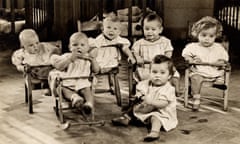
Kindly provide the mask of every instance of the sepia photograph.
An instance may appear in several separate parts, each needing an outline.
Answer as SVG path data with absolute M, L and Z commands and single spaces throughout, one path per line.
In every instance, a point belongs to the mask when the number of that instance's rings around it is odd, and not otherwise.
M 239 47 L 240 37 L 240 0 L 0 0 L 0 144 L 147 144 L 240 144 L 240 52 Z

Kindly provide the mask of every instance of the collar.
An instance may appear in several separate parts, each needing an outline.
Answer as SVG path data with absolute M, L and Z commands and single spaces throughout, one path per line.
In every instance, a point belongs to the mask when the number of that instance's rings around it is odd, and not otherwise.
M 150 41 L 145 38 L 143 39 L 149 42 L 153 42 L 157 41 L 162 37 L 160 36 L 159 38 L 153 41 Z
M 107 36 L 103 34 L 103 37 L 108 40 L 110 41 L 114 40 L 107 37 Z

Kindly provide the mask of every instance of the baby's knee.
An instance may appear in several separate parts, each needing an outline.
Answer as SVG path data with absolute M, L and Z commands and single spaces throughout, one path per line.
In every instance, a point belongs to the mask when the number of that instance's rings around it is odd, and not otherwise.
M 203 77 L 199 75 L 196 74 L 190 77 L 191 82 L 197 82 L 201 83 L 203 81 Z
M 83 95 L 85 98 L 85 96 L 89 96 L 89 97 L 93 95 L 92 92 L 91 88 L 90 87 L 86 87 L 81 89 L 78 91 L 78 94 Z

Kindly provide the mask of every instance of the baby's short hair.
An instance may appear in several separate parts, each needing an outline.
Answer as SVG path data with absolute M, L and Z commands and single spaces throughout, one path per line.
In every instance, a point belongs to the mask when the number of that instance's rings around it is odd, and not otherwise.
M 104 23 L 109 22 L 119 23 L 120 25 L 120 20 L 115 14 L 111 14 L 111 15 L 106 16 L 103 21 L 103 26 L 104 24 Z
M 152 12 L 153 13 L 150 13 L 144 17 L 142 24 L 143 27 L 144 21 L 150 22 L 151 21 L 158 21 L 161 27 L 163 25 L 163 21 L 161 17 L 157 14 Z
M 24 44 L 26 41 L 29 41 L 29 39 L 37 39 L 39 42 L 39 38 L 36 32 L 34 31 L 36 30 L 30 29 L 24 29 L 24 30 L 20 32 L 19 36 L 19 40 L 22 48 Z
M 156 55 L 153 59 L 152 64 L 156 64 L 167 63 L 168 65 L 169 74 L 172 75 L 173 75 L 174 71 L 174 65 L 172 60 L 168 57 L 164 55 Z
M 71 42 L 76 40 L 85 39 L 87 40 L 88 38 L 87 35 L 81 32 L 76 32 L 74 33 L 70 36 L 69 42 L 70 41 Z M 87 42 L 89 41 L 85 41 Z
M 223 28 L 221 23 L 216 19 L 212 17 L 208 16 L 204 16 L 206 17 L 202 17 L 201 19 L 194 23 L 191 29 L 191 35 L 195 38 L 197 38 L 199 33 L 203 30 L 215 27 L 217 28 L 216 30 L 216 34 L 217 38 L 221 37 L 222 35 Z

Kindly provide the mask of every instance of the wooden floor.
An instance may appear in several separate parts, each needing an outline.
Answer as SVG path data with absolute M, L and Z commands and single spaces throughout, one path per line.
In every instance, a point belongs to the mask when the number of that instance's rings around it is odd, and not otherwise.
M 27 106 L 24 102 L 24 88 L 22 74 L 17 72 L 10 62 L 9 55 L 11 55 L 12 51 L 0 52 L 0 65 L 1 63 L 0 73 L 0 143 L 5 144 L 105 144 L 109 143 L 124 144 L 144 143 L 143 138 L 148 132 L 146 128 L 141 126 L 117 127 L 112 126 L 110 120 L 115 117 L 119 116 L 121 114 L 121 110 L 116 104 L 116 100 L 114 96 L 108 93 L 100 94 L 96 95 L 96 120 L 105 120 L 106 124 L 103 126 L 97 126 L 73 125 L 67 130 L 62 130 L 59 122 L 53 110 L 54 102 L 54 98 L 42 96 L 42 91 L 34 91 L 34 114 L 30 115 L 28 112 Z M 161 139 L 152 143 L 177 144 L 239 144 L 240 138 L 240 74 L 239 76 L 240 69 L 238 68 L 233 70 L 230 81 L 230 108 L 228 112 L 222 111 L 220 107 L 215 106 L 208 104 L 202 104 L 200 112 L 193 112 L 188 108 L 184 108 L 181 102 L 181 98 L 179 99 L 178 108 L 178 114 L 179 124 L 177 128 L 169 132 L 161 132 Z M 121 91 L 125 100 L 127 100 L 128 92 L 126 71 L 123 68 L 119 76 L 121 83 Z M 78 119 L 78 114 L 70 112 L 68 116 L 71 117 L 71 121 Z

